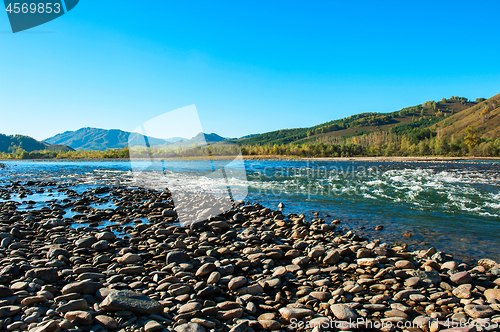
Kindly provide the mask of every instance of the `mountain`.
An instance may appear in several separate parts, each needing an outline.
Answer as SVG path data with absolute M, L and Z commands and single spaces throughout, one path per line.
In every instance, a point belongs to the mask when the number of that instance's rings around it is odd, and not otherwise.
M 20 135 L 9 135 L 0 134 L 0 152 L 7 153 L 11 153 L 15 152 L 19 149 L 22 149 L 28 152 L 43 150 L 58 151 L 72 151 L 72 148 L 64 145 L 56 144 L 52 145 L 47 143 L 38 141 L 28 136 Z
M 200 132 L 194 137 L 188 140 L 179 141 L 171 145 L 174 146 L 184 146 L 203 145 L 218 143 L 226 140 L 227 139 L 217 134 L 213 133 L 208 134 Z
M 375 132 L 391 131 L 396 133 L 401 132 L 406 132 L 412 130 L 417 132 L 433 125 L 444 119 L 454 115 L 458 116 L 463 111 L 477 105 L 484 98 L 479 98 L 475 101 L 469 101 L 467 98 L 454 96 L 448 99 L 444 98 L 440 102 L 429 101 L 422 104 L 405 108 L 395 112 L 383 113 L 367 112 L 354 115 L 341 119 L 331 121 L 311 127 L 304 128 L 284 129 L 266 133 L 246 138 L 228 140 L 241 145 L 278 145 L 292 143 L 303 143 L 321 139 L 328 139 L 334 137 L 350 137 L 363 135 Z
M 144 144 L 144 136 L 138 133 L 132 133 L 116 129 L 106 130 L 108 129 L 91 128 L 87 127 L 74 131 L 68 131 L 54 136 L 43 141 L 50 144 L 62 144 L 67 145 L 77 150 L 98 150 L 103 151 L 109 149 L 125 148 L 129 145 L 129 138 L 132 146 Z M 147 137 L 148 141 L 150 145 L 160 145 L 171 144 L 167 141 L 176 142 L 183 138 L 173 138 L 166 140 L 151 137 Z

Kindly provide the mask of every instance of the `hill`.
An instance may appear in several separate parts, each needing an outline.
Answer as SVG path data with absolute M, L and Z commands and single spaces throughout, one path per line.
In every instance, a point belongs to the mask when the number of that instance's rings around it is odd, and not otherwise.
M 139 145 L 144 142 L 144 136 L 140 134 L 128 132 L 116 129 L 106 130 L 108 129 L 88 128 L 82 128 L 76 131 L 68 131 L 54 136 L 43 141 L 50 144 L 60 144 L 67 145 L 77 150 L 94 150 L 103 151 L 109 149 L 119 149 L 127 147 L 130 141 L 131 145 Z M 147 137 L 150 145 L 160 145 L 171 144 L 166 140 L 151 137 Z M 173 141 L 177 141 L 182 138 L 172 138 Z
M 31 137 L 22 135 L 9 135 L 0 134 L 0 152 L 5 153 L 15 153 L 19 149 L 29 152 L 45 150 L 52 151 L 72 151 L 72 148 L 64 145 L 56 144 L 58 145 L 53 145 L 43 142 L 38 141 Z
M 358 114 L 341 119 L 331 121 L 311 127 L 305 128 L 285 129 L 262 134 L 247 138 L 230 140 L 241 145 L 260 145 L 297 143 L 301 143 L 326 136 L 354 136 L 395 129 L 400 130 L 410 125 L 414 129 L 427 127 L 438 122 L 448 116 L 459 113 L 468 108 L 476 105 L 478 101 L 473 102 L 461 97 L 453 97 L 449 99 L 443 98 L 440 102 L 429 101 L 422 104 L 410 107 L 404 108 L 398 111 L 386 113 L 367 112 Z

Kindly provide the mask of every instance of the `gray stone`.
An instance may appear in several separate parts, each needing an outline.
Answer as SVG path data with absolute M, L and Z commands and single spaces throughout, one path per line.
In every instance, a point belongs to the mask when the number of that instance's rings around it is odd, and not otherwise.
M 100 306 L 103 310 L 108 311 L 113 311 L 128 310 L 136 313 L 143 314 L 155 314 L 160 312 L 163 310 L 163 306 L 158 302 L 141 293 L 125 290 L 124 290 L 111 293 L 101 302 Z
M 103 315 L 99 315 L 94 318 L 97 323 L 108 329 L 116 329 L 118 326 L 118 322 L 117 324 L 116 320 L 111 317 Z
M 9 305 L 7 306 L 0 307 L 0 318 L 12 316 L 21 311 L 22 306 L 21 308 L 20 306 Z
M 456 273 L 450 276 L 450 280 L 455 284 L 457 285 L 466 284 L 471 282 L 471 277 L 469 273 L 465 271 L 463 272 Z
M 86 300 L 84 299 L 79 299 L 77 300 L 72 300 L 65 304 L 57 308 L 56 311 L 60 313 L 65 313 L 69 311 L 86 310 L 88 309 L 88 304 Z
M 59 277 L 58 274 L 58 269 L 53 267 L 48 267 L 50 268 L 37 268 L 27 271 L 26 274 L 27 277 L 36 278 L 38 278 L 42 280 L 46 283 L 53 283 L 57 281 Z
M 285 320 L 289 321 L 294 318 L 299 319 L 309 316 L 313 316 L 314 315 L 314 311 L 308 309 L 302 308 L 285 307 L 280 309 L 279 310 L 279 311 L 281 315 Z
M 154 320 L 148 320 L 146 323 L 144 328 L 146 332 L 162 330 L 163 329 L 163 325 Z
M 458 298 L 461 299 L 468 299 L 472 297 L 472 285 L 470 284 L 463 284 L 454 289 L 452 293 Z
M 351 321 L 355 320 L 358 316 L 354 310 L 350 307 L 344 304 L 333 304 L 335 305 L 331 305 L 331 309 L 335 317 L 340 320 L 347 321 Z
M 59 330 L 59 327 L 56 321 L 51 320 L 51 321 L 46 322 L 34 328 L 29 330 L 29 332 L 54 332 Z
M 486 318 L 492 316 L 495 312 L 490 306 L 484 305 L 475 305 L 469 304 L 471 305 L 466 305 L 464 308 L 466 314 L 473 318 Z
M 174 263 L 184 263 L 189 261 L 190 260 L 190 256 L 186 253 L 182 251 L 172 251 L 167 254 L 166 261 L 167 264 Z
M 64 294 L 77 293 L 84 294 L 90 294 L 94 295 L 97 291 L 98 290 L 103 287 L 102 283 L 97 282 L 85 281 L 80 281 L 82 282 L 77 282 L 69 284 L 68 284 L 62 288 L 61 293 Z
M 84 237 L 75 241 L 75 245 L 79 248 L 89 248 L 95 243 L 98 241 L 95 236 L 87 236 L 89 237 Z
M 123 264 L 130 264 L 141 261 L 141 257 L 139 255 L 130 253 L 126 253 L 126 254 L 121 257 L 120 257 L 117 259 L 118 263 Z
M 175 332 L 206 332 L 205 328 L 199 324 L 195 323 L 187 323 L 178 326 L 175 328 Z

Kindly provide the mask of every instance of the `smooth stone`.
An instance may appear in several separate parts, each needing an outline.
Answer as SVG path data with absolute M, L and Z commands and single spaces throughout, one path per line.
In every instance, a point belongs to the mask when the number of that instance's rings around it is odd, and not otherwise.
M 332 251 L 328 251 L 325 256 L 323 260 L 323 264 L 328 265 L 334 265 L 338 263 L 339 262 L 341 257 L 338 251 L 336 250 Z
M 79 239 L 76 241 L 75 242 L 76 247 L 79 248 L 90 248 L 94 243 L 98 242 L 98 241 L 95 236 L 87 236 L 89 237 L 84 237 Z
M 463 284 L 459 286 L 452 291 L 453 295 L 460 299 L 468 299 L 472 297 L 472 285 L 470 284 Z
M 356 312 L 350 307 L 344 304 L 335 304 L 330 306 L 331 309 L 335 317 L 340 320 L 345 321 L 351 321 L 355 320 L 358 316 Z
M 228 284 L 229 291 L 230 290 L 236 290 L 246 285 L 247 283 L 247 278 L 242 276 L 237 277 L 233 278 L 232 278 Z
M 8 305 L 6 306 L 0 307 L 0 318 L 12 316 L 16 314 L 20 311 L 21 311 L 22 307 L 13 305 Z
M 175 332 L 206 332 L 205 328 L 199 324 L 195 323 L 188 323 L 180 325 L 174 328 Z
M 89 326 L 91 324 L 92 320 L 92 316 L 89 312 L 85 311 L 70 311 L 65 313 L 64 318 L 68 320 L 73 323 L 75 321 L 80 324 L 85 326 Z
M 167 264 L 174 263 L 185 263 L 189 261 L 191 259 L 189 255 L 186 253 L 182 251 L 172 251 L 167 254 L 166 261 Z
M 229 332 L 245 332 L 248 330 L 249 326 L 249 322 L 247 321 L 243 321 L 238 323 L 233 327 L 231 328 Z
M 281 328 L 281 324 L 279 321 L 275 320 L 258 320 L 258 322 L 262 329 L 267 330 L 280 330 Z
M 407 260 L 398 260 L 400 261 L 396 261 L 395 266 L 398 269 L 415 269 L 415 267 L 413 263 Z
M 496 300 L 496 303 L 500 303 L 500 289 L 489 289 L 484 292 L 484 295 L 489 303 L 495 303 Z
M 144 327 L 144 329 L 146 332 L 162 330 L 163 329 L 163 325 L 154 320 L 150 320 L 148 321 L 147 321 Z
M 98 280 L 102 278 L 105 278 L 105 275 L 100 273 L 90 272 L 85 272 L 87 273 L 83 273 L 78 276 L 78 280 L 82 281 L 85 280 L 89 279 L 94 280 Z
M 59 278 L 58 273 L 58 269 L 53 267 L 49 267 L 47 268 L 37 268 L 30 270 L 26 272 L 26 276 L 43 280 L 44 282 L 48 284 L 56 282 Z
M 220 320 L 228 320 L 237 318 L 241 318 L 243 314 L 243 309 L 241 308 L 234 308 L 236 309 L 232 309 L 223 311 L 219 311 L 216 316 L 217 319 Z
M 140 274 L 144 272 L 145 272 L 145 268 L 142 266 L 129 266 L 118 269 L 117 272 L 120 274 Z
M 30 296 L 32 297 L 27 297 L 22 300 L 21 303 L 23 305 L 29 305 L 39 303 L 43 303 L 47 301 L 47 298 L 43 296 Z
M 465 271 L 463 272 L 459 272 L 454 274 L 450 276 L 450 279 L 453 283 L 458 285 L 470 283 L 472 279 L 469 273 Z
M 99 315 L 94 318 L 97 323 L 108 329 L 116 329 L 118 326 L 118 322 L 117 324 L 116 320 L 111 317 L 103 315 Z
M 102 232 L 97 234 L 94 236 L 98 239 L 96 240 L 104 240 L 108 241 L 113 240 L 117 237 L 116 236 L 113 232 Z
M 29 330 L 29 332 L 54 332 L 59 331 L 59 327 L 56 321 L 51 320 L 36 327 Z
M 464 307 L 465 313 L 471 317 L 474 318 L 486 318 L 491 316 L 495 314 L 495 312 L 490 306 L 484 305 L 477 305 L 469 304 Z
M 216 268 L 215 264 L 211 263 L 207 263 L 205 264 L 204 264 L 196 271 L 195 276 L 200 277 L 202 277 L 208 275 L 216 269 Z
M 88 308 L 88 304 L 86 300 L 84 299 L 80 299 L 76 300 L 72 300 L 65 304 L 57 308 L 56 311 L 60 313 L 65 313 L 69 311 L 74 311 L 87 310 Z
M 120 257 L 117 259 L 118 263 L 123 264 L 130 264 L 138 262 L 142 260 L 140 256 L 136 254 L 128 253 L 126 253 L 126 254 L 121 257 Z
M 89 294 L 94 295 L 97 291 L 98 290 L 103 287 L 102 283 L 97 282 L 85 281 L 80 281 L 82 282 L 77 282 L 69 284 L 68 284 L 62 288 L 61 292 L 63 295 L 66 294 L 72 293 Z
M 200 310 L 203 308 L 202 304 L 201 304 L 197 302 L 191 302 L 183 305 L 178 309 L 177 313 L 179 314 L 186 313 L 194 311 Z
M 314 315 L 314 311 L 308 309 L 300 308 L 285 307 L 280 309 L 279 310 L 279 311 L 282 317 L 287 321 L 289 321 L 294 318 L 299 319 L 304 318 L 302 317 L 312 316 Z
M 332 294 L 327 292 L 312 292 L 308 294 L 316 299 L 321 300 L 319 301 L 325 302 L 331 299 L 332 298 Z

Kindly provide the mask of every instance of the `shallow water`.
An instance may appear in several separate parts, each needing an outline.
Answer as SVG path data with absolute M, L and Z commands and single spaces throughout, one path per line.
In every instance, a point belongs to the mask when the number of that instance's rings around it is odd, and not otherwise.
M 304 213 L 310 219 L 314 218 L 313 211 L 327 221 L 341 220 L 340 228 L 357 229 L 358 233 L 396 242 L 405 242 L 417 246 L 426 243 L 447 252 L 456 253 L 461 259 L 489 257 L 495 259 L 500 259 L 500 164 L 495 162 L 469 163 L 465 162 L 447 163 L 405 163 L 348 161 L 342 162 L 320 161 L 245 161 L 246 176 L 233 179 L 229 183 L 233 195 L 244 197 L 248 184 L 248 194 L 245 200 L 273 208 L 280 202 L 285 202 L 284 213 Z M 80 193 L 101 185 L 136 186 L 134 171 L 148 169 L 148 163 L 114 162 L 32 162 L 10 161 L 5 163 L 9 168 L 0 171 L 0 184 L 6 184 L 14 180 L 23 182 L 31 180 L 52 181 L 63 184 Z M 202 175 L 224 166 L 224 162 L 211 163 L 195 161 L 162 163 L 161 177 L 156 176 L 155 169 L 149 170 L 147 181 L 155 180 L 160 187 L 165 182 L 178 185 L 187 190 L 199 190 L 204 187 L 213 190 L 225 190 L 226 184 L 221 177 L 208 177 Z M 12 194 L 11 199 L 18 202 L 35 201 L 37 206 L 45 204 L 49 201 L 63 199 L 66 195 L 55 191 L 19 198 Z M 100 209 L 115 208 L 111 202 L 92 206 Z M 374 231 L 376 225 L 385 226 L 383 231 Z M 242 165 L 232 165 L 232 169 L 242 170 Z

